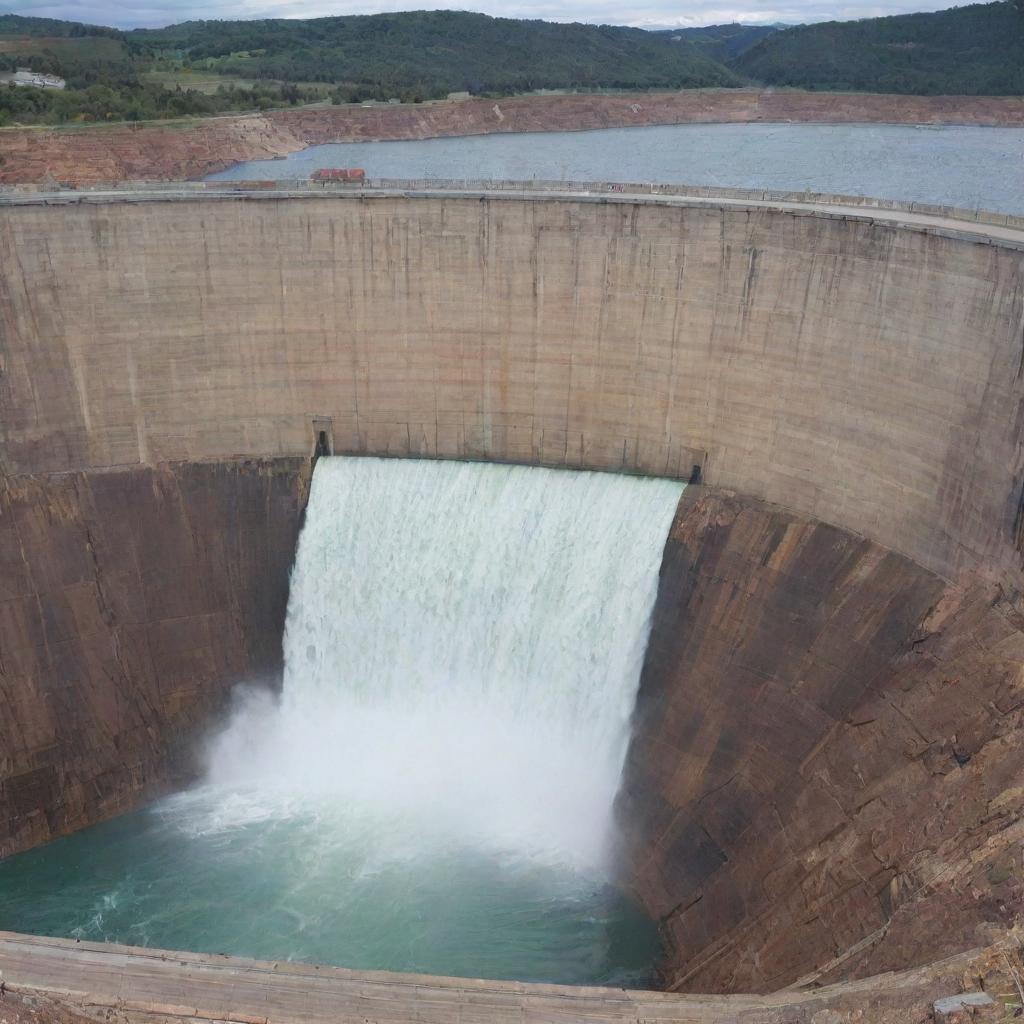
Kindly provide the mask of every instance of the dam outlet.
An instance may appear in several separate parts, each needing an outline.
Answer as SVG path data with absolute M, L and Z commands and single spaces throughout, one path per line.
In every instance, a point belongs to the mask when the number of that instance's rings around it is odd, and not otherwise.
M 186 792 L 0 862 L 0 928 L 129 944 L 459 976 L 625 986 L 649 985 L 660 950 L 656 927 L 617 887 L 614 802 L 620 783 L 665 544 L 684 485 L 669 480 L 480 463 L 322 457 L 317 462 L 291 580 L 284 640 L 284 678 L 280 691 L 239 687 L 228 723 L 208 742 L 204 779 Z

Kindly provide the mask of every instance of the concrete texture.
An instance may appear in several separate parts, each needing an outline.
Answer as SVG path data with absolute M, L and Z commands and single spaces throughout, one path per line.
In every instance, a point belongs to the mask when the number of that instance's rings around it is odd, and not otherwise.
M 57 181 L 80 185 L 136 179 L 176 179 L 201 177 L 242 161 L 280 156 L 320 143 L 390 139 L 415 139 L 496 133 L 576 130 L 656 124 L 769 122 L 1024 125 L 1024 98 L 948 96 L 932 97 L 738 89 L 609 95 L 528 96 L 407 105 L 316 107 L 174 122 L 75 127 L 68 129 L 0 129 L 0 183 Z
M 993 234 L 962 239 L 874 221 L 750 205 L 683 205 L 676 200 L 608 203 L 346 195 L 301 200 L 201 200 L 7 208 L 0 229 L 0 309 L 5 337 L 2 468 L 16 474 L 253 456 L 309 456 L 313 416 L 331 417 L 335 451 L 491 459 L 687 476 L 706 453 L 705 480 L 849 529 L 946 576 L 981 565 L 1015 566 L 1018 508 L 1024 475 L 1019 441 L 1024 255 Z
M 274 963 L 0 933 L 0 967 L 18 994 L 44 992 L 73 1008 L 107 1021 L 227 1021 L 259 1024 L 318 1021 L 327 1024 L 470 1024 L 484 1022 L 527 1024 L 637 1024 L 867 1024 L 926 1024 L 934 1000 L 961 992 L 966 980 L 983 978 L 997 996 L 1000 1015 L 1015 995 L 1008 974 L 1019 964 L 1014 943 L 971 952 L 928 969 L 904 972 L 863 983 L 766 996 L 699 996 L 590 987 L 585 988 L 355 971 L 293 963 Z M 996 974 L 989 965 L 999 957 L 1007 966 Z
M 16 710 L 0 734 L 0 801 L 10 850 L 113 813 L 187 772 L 187 750 L 235 678 L 276 665 L 286 579 L 317 430 L 329 431 L 335 452 L 483 459 L 685 476 L 700 464 L 707 487 L 688 490 L 668 545 L 623 797 L 628 880 L 663 923 L 670 946 L 664 981 L 676 990 L 762 990 L 888 971 L 975 946 L 1021 911 L 1022 637 L 1024 233 L 923 214 L 682 196 L 347 193 L 291 196 L 92 195 L 6 204 L 0 222 L 0 467 L 5 495 L 3 556 L 14 585 L 0 600 L 0 688 Z

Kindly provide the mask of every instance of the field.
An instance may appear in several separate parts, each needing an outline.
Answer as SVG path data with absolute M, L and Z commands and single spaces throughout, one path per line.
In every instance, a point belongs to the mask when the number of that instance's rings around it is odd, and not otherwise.
M 206 94 L 214 94 L 221 86 L 234 86 L 242 88 L 252 88 L 256 80 L 212 73 L 207 71 L 197 71 L 186 69 L 164 70 L 147 72 L 142 76 L 144 80 L 171 90 L 176 88 L 191 89 Z
M 154 70 L 147 72 L 142 76 L 143 80 L 172 90 L 177 88 L 194 90 L 207 95 L 216 93 L 218 88 L 231 86 L 239 88 L 250 89 L 259 84 L 282 84 L 278 82 L 266 79 L 260 80 L 217 73 L 206 70 L 180 68 L 172 70 Z M 300 82 L 292 84 L 321 93 L 324 98 L 330 95 L 332 86 L 322 82 Z

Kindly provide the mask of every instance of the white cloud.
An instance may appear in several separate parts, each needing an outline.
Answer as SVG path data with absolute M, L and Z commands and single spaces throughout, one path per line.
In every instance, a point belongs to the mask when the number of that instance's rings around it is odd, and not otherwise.
M 925 0 L 891 0 L 887 3 L 845 3 L 826 0 L 696 0 L 643 0 L 626 5 L 608 0 L 486 0 L 472 9 L 492 15 L 655 27 L 683 27 L 733 22 L 760 23 L 795 23 L 836 19 L 843 20 L 939 9 L 950 4 Z M 3 6 L 3 12 L 75 20 L 120 27 L 157 26 L 193 19 L 305 18 L 334 15 L 391 12 L 413 9 L 451 9 L 451 5 L 403 0 L 211 0 L 207 3 L 179 0 L 18 0 Z

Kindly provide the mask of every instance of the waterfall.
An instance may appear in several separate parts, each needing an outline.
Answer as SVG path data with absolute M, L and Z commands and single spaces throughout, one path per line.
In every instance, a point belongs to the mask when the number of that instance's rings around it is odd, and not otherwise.
M 608 474 L 471 463 L 333 457 L 318 460 L 292 577 L 284 645 L 285 673 L 281 704 L 272 710 L 273 735 L 266 735 L 266 709 L 256 709 L 257 725 L 237 723 L 214 751 L 213 777 L 259 777 L 277 789 L 338 808 L 385 833 L 392 851 L 444 844 L 534 855 L 591 870 L 601 864 L 607 851 L 613 802 L 622 768 L 665 539 L 683 486 L 676 482 Z

